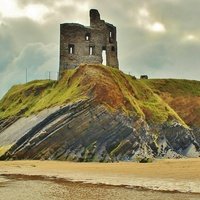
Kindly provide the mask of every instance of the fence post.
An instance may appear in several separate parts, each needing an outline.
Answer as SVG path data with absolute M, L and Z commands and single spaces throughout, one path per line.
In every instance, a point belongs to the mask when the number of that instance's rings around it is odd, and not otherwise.
M 28 71 L 26 67 L 26 84 L 28 81 Z

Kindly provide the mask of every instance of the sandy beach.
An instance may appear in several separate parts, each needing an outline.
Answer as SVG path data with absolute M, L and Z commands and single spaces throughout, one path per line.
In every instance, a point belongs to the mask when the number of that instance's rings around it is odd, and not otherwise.
M 128 162 L 116 163 L 76 163 L 60 161 L 4 161 L 0 162 L 0 190 L 1 196 L 0 198 L 8 200 L 15 198 L 16 199 L 47 199 L 51 196 L 51 199 L 64 199 L 68 198 L 73 199 L 137 199 L 191 199 L 193 200 L 200 199 L 200 159 L 180 159 L 178 160 L 157 160 L 152 163 L 145 164 Z M 34 190 L 37 195 L 34 195 Z M 30 198 L 31 194 L 34 196 Z M 13 195 L 7 195 L 11 193 Z

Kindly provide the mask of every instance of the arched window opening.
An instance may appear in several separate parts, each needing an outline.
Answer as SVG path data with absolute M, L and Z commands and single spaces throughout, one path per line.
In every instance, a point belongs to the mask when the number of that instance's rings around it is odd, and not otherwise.
M 74 54 L 75 52 L 75 48 L 74 44 L 69 44 L 68 46 L 68 50 L 69 52 L 68 53 L 70 54 Z
M 115 51 L 115 47 L 113 45 L 111 48 L 111 51 L 115 52 L 113 51 Z
M 107 60 L 106 51 L 106 47 L 104 45 L 102 48 L 102 63 L 103 65 L 107 65 Z
M 109 33 L 109 42 L 112 43 L 113 43 L 113 32 L 111 30 Z
M 94 46 L 90 46 L 89 49 L 89 55 L 94 55 Z
M 85 39 L 86 41 L 90 41 L 91 34 L 90 33 L 86 33 L 85 35 Z

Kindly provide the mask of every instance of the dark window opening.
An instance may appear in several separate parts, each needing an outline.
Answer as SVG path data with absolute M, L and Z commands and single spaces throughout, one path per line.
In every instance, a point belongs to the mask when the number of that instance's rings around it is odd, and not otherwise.
M 107 49 L 106 48 L 104 45 L 102 48 L 102 51 Z
M 90 41 L 90 37 L 91 37 L 90 33 L 86 33 L 85 35 L 85 39 L 86 41 Z
M 94 46 L 90 46 L 89 49 L 89 55 L 94 55 Z
M 115 52 L 113 51 L 115 51 L 115 47 L 113 45 L 111 48 L 111 51 Z
M 69 44 L 68 48 L 69 52 L 69 54 L 74 54 L 75 52 L 75 46 L 73 44 Z
M 112 43 L 113 43 L 113 32 L 111 30 L 109 33 L 109 42 Z

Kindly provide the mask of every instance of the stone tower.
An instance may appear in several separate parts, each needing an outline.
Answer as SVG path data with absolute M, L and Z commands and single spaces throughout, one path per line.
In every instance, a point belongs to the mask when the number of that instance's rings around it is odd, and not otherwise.
M 102 53 L 104 52 L 106 56 L 106 65 L 109 66 L 118 68 L 117 46 L 116 35 L 116 27 L 111 24 L 107 23 L 103 20 L 101 20 L 98 10 L 92 9 L 90 11 L 90 26 L 88 27 L 75 23 L 65 23 L 60 25 L 60 66 L 59 73 L 61 74 L 63 70 L 67 69 L 71 69 L 76 67 L 81 64 L 85 63 L 86 64 L 102 64 L 103 58 Z

